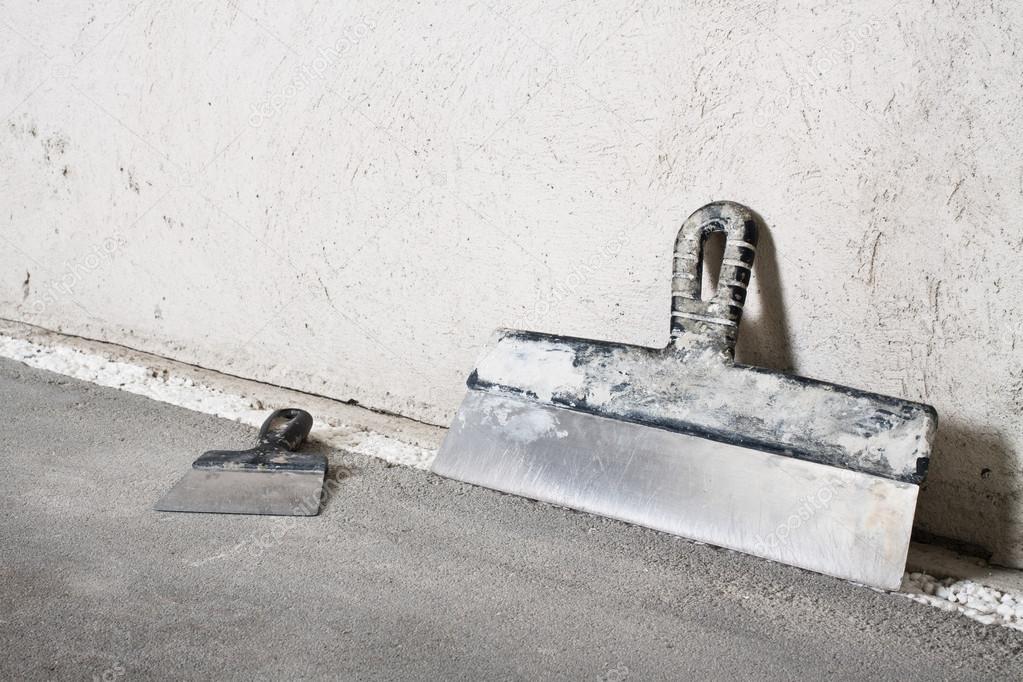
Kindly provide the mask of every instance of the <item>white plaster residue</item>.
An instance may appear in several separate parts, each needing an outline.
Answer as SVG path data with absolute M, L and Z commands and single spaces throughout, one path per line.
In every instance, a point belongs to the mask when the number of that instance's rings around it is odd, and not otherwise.
M 938 579 L 925 573 L 914 572 L 905 574 L 901 589 L 899 593 L 915 601 L 946 610 L 956 612 L 988 625 L 999 625 L 1023 631 L 1023 594 L 1005 592 L 968 580 L 957 580 L 953 578 Z
M 189 378 L 158 372 L 144 366 L 113 360 L 103 356 L 59 345 L 44 345 L 0 334 L 0 356 L 19 361 L 29 366 L 141 395 L 163 402 L 257 427 L 262 424 L 272 407 L 260 405 L 256 408 L 250 399 L 198 383 Z M 332 447 L 379 458 L 397 464 L 428 469 L 436 452 L 381 434 L 356 428 L 329 420 L 317 419 L 310 438 Z
M 558 420 L 549 411 L 541 409 L 530 409 L 511 415 L 504 424 L 504 429 L 511 439 L 523 444 L 529 444 L 541 438 L 553 435 L 559 438 L 567 437 L 567 432 L 558 429 Z
M 713 351 L 680 355 L 649 348 L 596 346 L 575 348 L 552 338 L 522 337 L 512 330 L 500 330 L 496 340 L 477 368 L 478 377 L 496 394 L 507 393 L 504 387 L 536 395 L 539 402 L 549 402 L 552 394 L 568 395 L 611 414 L 622 411 L 641 412 L 658 419 L 668 418 L 719 430 L 732 430 L 737 422 L 745 423 L 774 439 L 792 446 L 806 441 L 841 448 L 861 461 L 900 473 L 915 470 L 917 459 L 929 453 L 924 437 L 933 430 L 933 420 L 922 412 L 907 420 L 890 416 L 889 429 L 881 426 L 886 414 L 874 400 L 819 385 L 805 386 L 781 374 L 731 368 Z
M 385 435 L 373 432 L 361 432 L 357 438 L 350 434 L 340 434 L 341 438 L 333 439 L 325 438 L 323 433 L 326 429 L 314 429 L 313 434 L 317 439 L 328 444 L 343 448 L 356 453 L 379 458 L 392 463 L 428 470 L 436 454 L 435 450 L 419 447 Z M 336 430 L 344 430 L 337 427 L 332 427 Z
M 493 404 L 483 418 L 484 423 L 490 422 L 498 425 L 510 439 L 523 445 L 528 445 L 542 438 L 553 436 L 561 439 L 568 436 L 568 431 L 558 429 L 559 421 L 550 411 L 539 407 L 524 407 L 518 404 L 506 403 L 496 397 L 492 397 L 492 401 L 500 401 Z
M 604 405 L 610 402 L 613 396 L 613 392 L 610 386 L 606 385 L 597 385 L 589 388 L 586 398 L 588 404 L 597 405 Z
M 573 349 L 563 344 L 538 341 L 524 341 L 513 338 L 504 338 L 480 359 L 477 369 L 479 376 L 490 382 L 504 386 L 524 386 L 535 392 L 538 400 L 549 401 L 555 393 L 584 396 L 585 374 L 574 365 L 575 355 Z
M 541 438 L 553 436 L 560 439 L 568 436 L 566 431 L 558 429 L 559 421 L 552 410 L 516 400 L 510 400 L 493 394 L 486 402 L 486 411 L 480 417 L 482 423 L 495 425 L 499 427 L 513 440 L 525 446 Z

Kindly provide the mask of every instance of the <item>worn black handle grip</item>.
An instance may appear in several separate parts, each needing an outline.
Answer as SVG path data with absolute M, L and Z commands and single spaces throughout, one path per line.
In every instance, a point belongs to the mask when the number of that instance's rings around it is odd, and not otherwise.
M 708 204 L 694 212 L 683 224 L 676 239 L 672 285 L 671 335 L 673 344 L 710 348 L 733 355 L 756 250 L 758 231 L 755 217 L 751 209 L 734 202 L 722 201 Z M 706 301 L 702 300 L 702 276 L 705 238 L 713 232 L 725 232 L 726 243 L 716 296 Z
M 313 423 L 313 418 L 308 412 L 295 408 L 276 409 L 264 422 L 259 432 L 259 443 L 287 449 L 293 451 L 300 447 L 310 433 Z

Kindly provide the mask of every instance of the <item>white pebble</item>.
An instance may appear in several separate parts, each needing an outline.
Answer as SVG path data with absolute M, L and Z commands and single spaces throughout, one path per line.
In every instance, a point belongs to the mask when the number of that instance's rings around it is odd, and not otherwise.
M 933 606 L 946 611 L 959 613 L 986 625 L 997 625 L 1023 630 L 1023 596 L 1006 593 L 969 580 L 957 580 L 951 577 L 944 578 L 939 580 L 925 573 L 913 572 L 904 575 L 901 593 L 915 601 Z

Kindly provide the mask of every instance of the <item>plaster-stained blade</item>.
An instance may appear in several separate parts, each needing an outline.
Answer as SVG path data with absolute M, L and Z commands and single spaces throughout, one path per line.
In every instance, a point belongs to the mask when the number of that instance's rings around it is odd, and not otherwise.
M 703 207 L 685 222 L 676 241 L 672 307 L 672 341 L 666 349 L 656 349 L 515 330 L 499 330 L 468 380 L 469 391 L 433 464 L 433 471 L 443 476 L 621 520 L 882 588 L 897 589 L 904 571 L 919 484 L 926 474 L 937 416 L 929 406 L 733 362 L 735 342 L 756 246 L 757 230 L 751 211 L 737 204 L 722 202 Z M 727 238 L 717 294 L 705 302 L 700 296 L 702 245 L 708 232 L 725 231 Z
M 264 423 L 257 447 L 244 451 L 209 451 L 194 462 L 190 471 L 156 504 L 155 509 L 161 511 L 306 516 L 318 515 L 327 463 L 322 454 L 292 452 L 304 441 L 312 426 L 312 417 L 302 410 L 288 409 L 275 411 Z
M 847 579 L 888 588 L 897 588 L 903 575 L 918 489 L 915 485 L 661 429 L 471 390 L 462 404 L 432 471 L 447 477 L 636 524 Z

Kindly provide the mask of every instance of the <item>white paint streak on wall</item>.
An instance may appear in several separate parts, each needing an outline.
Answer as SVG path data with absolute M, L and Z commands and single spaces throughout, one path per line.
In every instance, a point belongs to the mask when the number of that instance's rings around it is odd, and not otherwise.
M 187 6 L 121 2 L 79 7 L 17 3 L 4 14 L 1 74 L 0 315 L 442 423 L 452 416 L 480 347 L 496 326 L 519 327 L 656 346 L 666 342 L 672 242 L 682 218 L 709 199 L 736 199 L 761 213 L 771 232 L 760 246 L 739 359 L 931 403 L 942 416 L 931 479 L 922 493 L 918 518 L 923 529 L 990 547 L 999 561 L 1023 566 L 1023 372 L 1019 214 L 1023 213 L 1021 85 L 1023 5 L 867 2 L 829 6 L 700 0 L 683 7 L 656 3 L 586 5 L 442 3 L 387 8 L 368 2 L 287 7 L 254 2 Z M 267 101 L 276 103 L 254 128 L 249 120 Z M 328 67 L 315 61 L 331 49 Z

